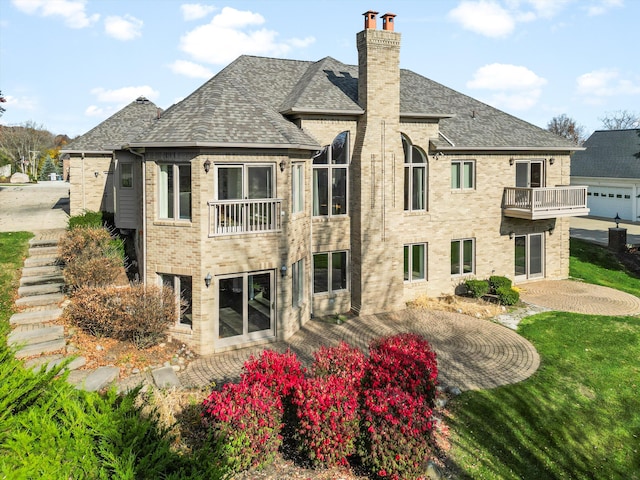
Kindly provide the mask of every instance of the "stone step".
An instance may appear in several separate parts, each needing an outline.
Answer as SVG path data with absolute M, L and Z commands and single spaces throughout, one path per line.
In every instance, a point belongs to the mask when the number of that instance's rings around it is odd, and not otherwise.
M 48 256 L 57 257 L 58 253 L 58 246 L 31 246 L 29 249 L 29 256 Z
M 64 356 L 61 353 L 56 355 L 49 355 L 35 358 L 25 361 L 25 367 L 36 370 L 44 366 L 47 372 L 56 367 L 69 358 Z M 69 371 L 76 370 L 86 365 L 86 358 L 82 357 L 77 357 L 69 361 L 69 362 L 64 369 Z
M 10 332 L 7 338 L 8 344 L 12 346 L 28 345 L 32 345 L 40 343 L 44 343 L 55 340 L 64 339 L 64 327 L 61 325 L 54 325 L 37 327 L 37 325 L 28 325 L 26 326 L 22 326 Z
M 50 322 L 55 320 L 61 316 L 63 312 L 63 308 L 54 308 L 52 309 L 22 312 L 11 315 L 10 324 L 15 325 L 25 325 Z
M 22 269 L 22 277 L 23 279 L 28 277 L 44 275 L 50 275 L 59 274 L 62 272 L 62 268 L 58 265 L 46 265 L 44 266 L 40 266 L 26 267 Z
M 38 343 L 30 345 L 26 345 L 16 351 L 15 358 L 24 358 L 28 357 L 52 352 L 63 349 L 65 347 L 66 343 L 64 339 L 60 339 L 58 340 L 53 340 L 46 342 L 42 343 Z
M 20 285 L 23 286 L 38 285 L 54 283 L 64 283 L 64 277 L 61 271 L 59 270 L 54 273 L 45 274 L 37 275 L 23 276 L 20 280 Z
M 56 246 L 57 248 L 58 243 L 58 239 L 38 239 L 33 238 L 29 242 L 30 247 L 51 247 Z
M 117 367 L 100 367 L 84 376 L 80 375 L 69 376 L 68 381 L 76 386 L 76 388 L 88 391 L 97 391 L 107 387 L 117 379 L 121 370 Z
M 21 307 L 39 306 L 56 305 L 60 303 L 64 298 L 64 294 L 60 293 L 52 293 L 48 294 L 31 296 L 20 298 L 15 302 L 16 306 Z
M 181 387 L 181 383 L 176 374 L 175 370 L 171 366 L 167 366 L 156 369 L 151 372 L 154 381 L 158 388 L 162 389 L 175 387 L 179 388 Z
M 21 297 L 30 297 L 42 295 L 58 293 L 62 292 L 65 283 L 61 283 L 50 283 L 30 285 L 22 286 L 18 288 L 18 295 Z
M 24 264 L 25 267 L 34 267 L 51 266 L 57 264 L 57 257 L 49 255 L 39 255 L 35 256 L 31 256 L 25 259 Z

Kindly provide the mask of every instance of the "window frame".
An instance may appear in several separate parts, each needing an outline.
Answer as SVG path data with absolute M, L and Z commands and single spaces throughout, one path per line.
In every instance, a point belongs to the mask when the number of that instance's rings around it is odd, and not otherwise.
M 159 280 L 159 284 L 162 286 L 167 286 L 171 287 L 174 293 L 174 303 L 177 314 L 177 321 L 174 326 L 193 329 L 193 277 L 188 275 L 181 275 L 166 273 L 157 273 Z M 188 291 L 191 293 L 190 298 L 183 297 L 182 292 L 186 290 L 182 288 L 183 279 L 189 278 L 190 287 Z M 181 298 L 184 298 L 188 304 L 184 311 L 181 307 Z M 191 315 L 191 319 L 188 321 L 184 321 L 185 315 Z
M 428 197 L 429 187 L 429 167 L 428 157 L 425 151 L 421 148 L 413 144 L 406 135 L 401 134 L 404 154 L 404 165 L 403 169 L 404 177 L 404 211 L 409 212 L 419 212 L 428 211 L 429 207 Z M 414 190 L 415 184 L 415 176 L 417 170 L 423 170 L 422 194 L 419 198 Z M 422 162 L 413 162 L 414 149 L 424 161 Z M 422 207 L 415 207 L 414 203 L 416 199 L 420 199 L 421 196 Z
M 304 163 L 300 162 L 294 162 L 291 167 L 292 183 L 292 201 L 291 208 L 292 214 L 296 214 L 304 212 Z
M 304 287 L 305 283 L 304 272 L 304 258 L 302 258 L 292 264 L 292 307 L 297 308 L 304 304 Z
M 460 159 L 456 160 L 451 160 L 451 191 L 470 191 L 476 189 L 476 161 L 471 159 Z M 465 186 L 464 183 L 465 176 L 464 173 L 464 165 L 468 164 L 471 165 L 471 174 L 470 178 L 471 182 L 471 186 Z M 454 173 L 453 168 L 456 164 L 458 165 L 457 186 L 454 185 Z
M 312 217 L 320 218 L 343 217 L 347 216 L 349 212 L 348 204 L 349 202 L 349 169 L 351 156 L 350 153 L 350 131 L 346 130 L 338 134 L 333 140 L 331 144 L 326 146 L 313 157 L 312 162 Z M 326 171 L 326 180 L 327 214 L 320 213 L 319 196 L 320 188 L 317 187 L 319 175 L 320 171 Z M 338 180 L 344 184 L 344 198 L 341 200 L 344 205 L 339 213 L 333 212 L 336 208 L 334 191 L 336 180 L 336 173 L 344 171 L 344 177 Z M 337 141 L 343 134 L 345 137 L 341 152 L 344 157 L 344 162 L 337 164 L 333 157 L 333 153 L 338 147 Z M 326 162 L 321 163 L 317 163 L 317 160 L 326 157 Z
M 275 170 L 275 163 L 261 162 L 259 163 L 219 163 L 214 165 L 214 181 L 215 199 L 223 201 L 230 200 L 260 200 L 273 199 L 277 198 L 276 193 Z M 239 198 L 221 198 L 219 185 L 220 173 L 220 169 L 235 169 L 240 170 L 241 180 L 241 192 Z M 250 191 L 250 185 L 249 170 L 252 168 L 268 168 L 270 172 L 270 181 L 268 187 L 271 196 L 265 197 L 253 197 L 249 195 Z
M 120 176 L 120 188 L 127 189 L 132 189 L 134 181 L 133 162 L 120 162 L 119 166 Z M 125 185 L 125 179 L 128 179 L 128 185 Z M 125 167 L 127 167 L 128 172 L 125 172 Z
M 159 162 L 157 170 L 158 174 L 157 191 L 158 192 L 157 205 L 158 210 L 157 217 L 159 220 L 170 221 L 191 222 L 193 217 L 192 206 L 192 185 L 193 181 L 192 176 L 192 168 L 191 163 L 175 163 Z M 182 185 L 181 180 L 181 169 L 188 169 L 189 171 L 189 206 L 188 204 L 189 213 L 188 217 L 183 218 L 181 215 L 181 190 Z M 171 185 L 167 182 L 166 198 L 163 198 L 162 181 L 163 167 L 171 167 Z M 167 216 L 162 215 L 164 202 L 166 202 Z M 169 203 L 169 193 L 171 193 L 171 203 Z M 171 208 L 172 213 L 168 214 Z
M 313 293 L 313 295 L 325 295 L 348 291 L 350 287 L 349 250 L 334 250 L 336 251 L 317 252 L 312 254 Z M 322 256 L 327 255 L 327 279 L 326 277 L 327 290 L 319 291 L 316 290 L 316 277 L 317 273 L 316 268 L 316 257 Z M 334 288 L 333 268 L 334 258 L 335 255 L 344 255 L 344 267 L 340 270 L 344 272 L 344 286 L 340 288 Z
M 428 242 L 419 242 L 417 243 L 405 244 L 403 247 L 404 261 L 403 274 L 404 282 L 409 283 L 424 282 L 428 280 L 427 270 L 428 262 Z M 413 263 L 414 247 L 422 247 L 422 277 L 414 277 Z M 409 276 L 409 272 L 411 272 L 411 276 Z M 412 268 L 409 270 L 409 265 Z
M 451 276 L 457 276 L 474 275 L 476 270 L 476 251 L 475 238 L 460 238 L 460 239 L 451 239 L 451 254 L 453 251 L 454 243 L 459 243 L 458 252 L 458 265 L 457 272 L 454 272 L 454 259 L 452 254 L 450 259 L 451 271 Z M 470 271 L 464 271 L 465 261 L 464 253 L 465 255 L 464 244 L 470 241 L 471 249 L 471 257 L 470 261 L 471 267 Z

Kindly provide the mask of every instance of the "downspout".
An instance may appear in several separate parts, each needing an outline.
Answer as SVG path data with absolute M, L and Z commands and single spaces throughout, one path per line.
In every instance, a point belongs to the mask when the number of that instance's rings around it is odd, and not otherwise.
M 309 285 L 308 292 L 309 290 L 310 308 L 310 318 L 313 318 L 314 314 L 313 303 L 313 160 L 311 160 L 311 175 L 309 175 L 311 182 L 311 192 L 310 199 L 309 203 L 311 212 L 310 211 L 309 234 L 309 256 L 310 262 L 308 270 L 309 272 Z
M 144 152 L 142 153 L 138 153 L 131 148 L 127 147 L 130 152 L 141 159 L 142 181 L 142 232 L 143 237 L 142 252 L 143 261 L 142 264 L 142 276 L 144 288 L 146 289 L 147 255 L 147 235 L 146 198 L 146 168 Z
M 85 194 L 85 155 L 83 151 L 81 154 L 81 176 L 82 182 L 81 180 L 82 190 L 82 209 L 83 213 L 86 209 Z

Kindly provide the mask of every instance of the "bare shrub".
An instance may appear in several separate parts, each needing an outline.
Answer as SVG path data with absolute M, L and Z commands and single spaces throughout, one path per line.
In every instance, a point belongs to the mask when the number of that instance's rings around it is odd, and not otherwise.
M 65 282 L 72 290 L 82 287 L 104 287 L 113 284 L 121 274 L 123 270 L 123 265 L 120 257 L 112 255 L 94 255 L 90 252 L 83 252 L 66 265 L 63 271 Z
M 165 339 L 167 326 L 177 321 L 174 292 L 169 288 L 157 286 L 145 286 L 140 283 L 125 287 L 82 287 L 77 290 L 67 310 L 67 314 L 73 323 L 87 332 L 97 336 L 107 336 L 132 343 L 138 348 L 146 348 L 154 345 Z
M 94 255 L 98 255 L 109 249 L 109 245 L 112 239 L 108 231 L 101 227 L 84 227 L 82 228 L 75 228 L 66 232 L 63 238 L 59 241 L 58 248 L 58 256 L 63 262 L 68 263 L 72 262 L 78 256 L 86 252 Z

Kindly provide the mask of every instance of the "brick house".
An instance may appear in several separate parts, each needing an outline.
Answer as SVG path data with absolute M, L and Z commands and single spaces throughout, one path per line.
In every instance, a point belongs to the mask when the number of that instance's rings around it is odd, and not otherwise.
M 114 150 L 129 142 L 141 134 L 161 112 L 155 104 L 144 97 L 140 97 L 86 133 L 74 139 L 61 150 L 65 173 L 64 180 L 70 181 L 70 215 L 78 215 L 86 211 L 95 211 L 114 212 L 113 200 L 114 196 L 113 176 L 114 168 Z
M 170 334 L 205 354 L 289 337 L 312 317 L 350 311 L 362 314 L 397 310 L 419 295 L 436 296 L 453 293 L 466 278 L 502 274 L 522 283 L 535 278 L 566 279 L 569 259 L 569 216 L 586 214 L 586 187 L 569 186 L 570 153 L 577 148 L 563 139 L 415 73 L 399 68 L 400 34 L 394 31 L 394 14 L 382 15 L 382 29 L 376 28 L 377 12 L 366 12 L 364 30 L 357 34 L 358 66 L 346 65 L 328 56 L 316 62 L 241 56 L 185 99 L 165 111 L 143 134 L 114 151 L 114 205 L 116 226 L 134 233 L 143 281 L 171 285 L 189 304 Z

